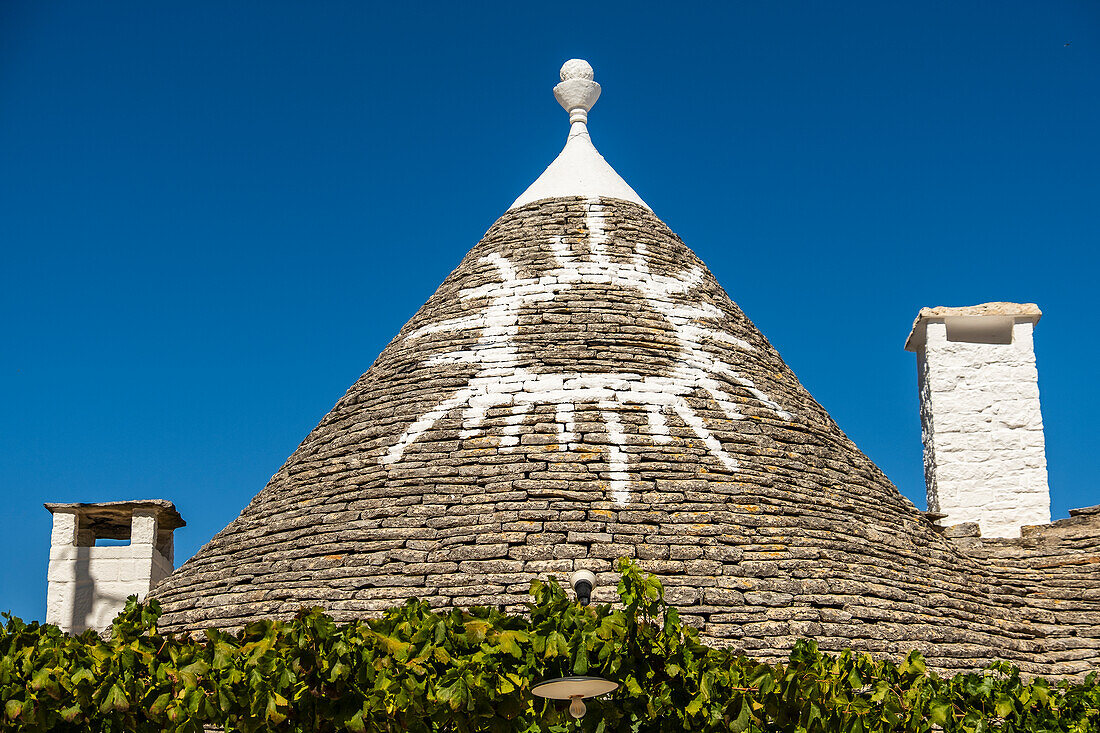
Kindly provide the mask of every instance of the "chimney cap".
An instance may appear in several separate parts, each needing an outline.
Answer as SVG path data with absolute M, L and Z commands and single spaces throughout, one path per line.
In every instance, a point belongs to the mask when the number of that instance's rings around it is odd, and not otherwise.
M 77 514 L 90 524 L 85 527 L 93 530 L 98 538 L 128 538 L 134 510 L 151 509 L 156 511 L 158 525 L 161 530 L 174 530 L 187 525 L 172 502 L 164 499 L 150 499 L 91 503 L 45 503 L 44 507 L 52 513 L 61 512 Z
M 925 325 L 930 322 L 944 322 L 950 318 L 982 318 L 987 317 L 1010 318 L 1015 322 L 1037 323 L 1043 313 L 1035 303 L 989 302 L 970 306 L 953 307 L 943 306 L 921 308 L 908 336 L 904 348 L 908 351 L 916 351 L 923 346 L 925 338 Z

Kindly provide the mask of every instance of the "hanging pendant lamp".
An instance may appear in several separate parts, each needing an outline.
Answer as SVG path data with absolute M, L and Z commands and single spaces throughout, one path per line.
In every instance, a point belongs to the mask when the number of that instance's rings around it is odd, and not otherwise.
M 544 698 L 571 701 L 569 711 L 573 717 L 579 719 L 585 714 L 586 708 L 583 699 L 610 693 L 618 688 L 619 684 L 599 677 L 583 676 L 571 676 L 543 681 L 533 686 L 531 690 L 533 694 Z

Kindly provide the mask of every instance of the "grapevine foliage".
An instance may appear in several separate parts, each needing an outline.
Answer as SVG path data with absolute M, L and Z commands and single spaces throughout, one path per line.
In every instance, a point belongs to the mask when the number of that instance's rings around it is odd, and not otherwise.
M 317 608 L 303 609 L 292 621 L 258 621 L 233 634 L 208 629 L 202 639 L 158 632 L 159 604 L 131 599 L 104 640 L 92 632 L 68 637 L 55 626 L 25 623 L 8 615 L 0 633 L 0 729 L 7 731 L 138 732 L 173 731 L 201 733 L 205 726 L 246 733 L 274 731 L 489 731 L 509 733 L 544 731 L 793 731 L 809 733 L 880 733 L 902 731 L 1037 733 L 1100 731 L 1100 688 L 1094 674 L 1079 682 L 1024 681 L 1014 667 L 998 662 L 980 672 L 942 678 L 927 670 L 918 652 L 898 664 L 848 652 L 826 655 L 810 640 L 799 641 L 786 664 L 770 665 L 705 645 L 664 601 L 661 582 L 622 560 L 618 590 L 622 604 L 583 607 L 571 601 L 557 583 L 535 581 L 527 614 L 508 615 L 490 607 L 439 612 L 414 599 L 378 618 L 339 625 Z M 597 675 L 621 683 L 617 692 L 588 702 L 588 714 L 578 723 L 569 718 L 563 703 L 533 697 L 529 689 L 540 680 L 567 675 Z

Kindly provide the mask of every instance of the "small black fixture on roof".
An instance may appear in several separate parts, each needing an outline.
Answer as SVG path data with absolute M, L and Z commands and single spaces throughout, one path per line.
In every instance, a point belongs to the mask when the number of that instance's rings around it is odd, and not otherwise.
M 588 570 L 578 570 L 571 574 L 569 581 L 576 594 L 577 600 L 582 606 L 588 606 L 591 600 L 591 593 L 595 586 L 596 580 L 594 573 Z

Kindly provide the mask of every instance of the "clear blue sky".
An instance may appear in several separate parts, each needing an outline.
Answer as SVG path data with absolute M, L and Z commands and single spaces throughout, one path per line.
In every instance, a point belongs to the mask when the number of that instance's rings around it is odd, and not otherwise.
M 919 507 L 924 505 L 914 357 L 901 346 L 919 307 L 1005 300 L 1038 302 L 1045 313 L 1036 335 L 1054 513 L 1100 502 L 1096 326 L 1100 193 L 1100 5 L 1093 0 L 966 2 L 735 2 L 704 10 L 682 3 L 430 4 L 338 2 L 0 2 L 0 377 L 0 606 L 29 619 L 43 617 L 50 519 L 41 502 L 158 498 L 173 499 L 190 524 L 176 535 L 180 562 L 233 518 L 492 223 L 561 149 L 567 121 L 550 94 L 563 59 L 589 58 L 605 91 L 589 125 L 600 151 L 666 222 L 695 250 L 837 421 Z

